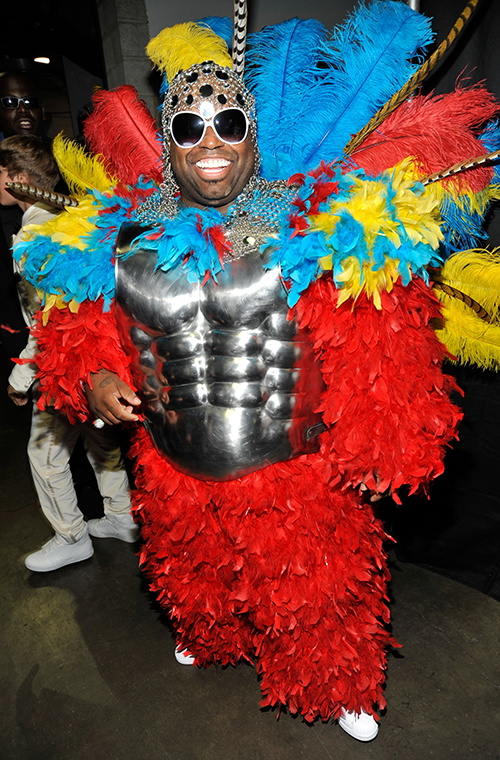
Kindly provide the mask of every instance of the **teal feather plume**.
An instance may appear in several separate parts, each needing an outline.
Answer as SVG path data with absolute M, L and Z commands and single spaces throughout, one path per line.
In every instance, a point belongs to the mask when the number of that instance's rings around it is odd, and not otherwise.
M 376 0 L 369 7 L 362 3 L 342 26 L 326 36 L 322 30 L 300 26 L 311 22 L 292 21 L 299 25 L 289 35 L 289 42 L 286 49 L 280 41 L 284 34 L 283 25 L 267 28 L 251 38 L 252 49 L 248 56 L 250 69 L 247 81 L 256 96 L 260 147 L 264 157 L 264 174 L 270 178 L 285 177 L 293 172 L 310 170 L 323 161 L 329 162 L 343 156 L 343 149 L 349 140 L 414 72 L 421 62 L 418 57 L 433 38 L 430 21 L 398 0 Z
M 319 49 L 328 32 L 322 23 L 314 19 L 303 20 L 294 18 L 280 24 L 266 27 L 257 34 L 249 35 L 249 48 L 246 55 L 246 84 L 256 97 L 259 148 L 261 153 L 262 173 L 268 179 L 286 178 L 298 169 L 290 153 L 290 128 L 294 129 L 294 120 L 298 117 L 297 106 L 303 96 L 304 83 L 303 70 L 312 71 L 317 65 Z M 309 114 L 303 114 L 300 119 L 308 118 Z

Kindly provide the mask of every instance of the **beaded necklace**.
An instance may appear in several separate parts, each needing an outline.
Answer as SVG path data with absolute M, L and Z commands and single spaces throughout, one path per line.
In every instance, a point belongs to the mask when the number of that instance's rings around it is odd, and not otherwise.
M 232 251 L 231 258 L 238 258 L 263 244 L 268 236 L 280 228 L 285 214 L 289 212 L 292 201 L 296 198 L 299 189 L 297 185 L 288 185 L 285 180 L 269 181 L 262 178 L 252 177 L 245 189 L 230 206 L 226 214 L 221 215 L 221 225 L 225 230 L 227 238 L 231 245 Z M 170 199 L 166 200 L 161 189 L 141 205 L 135 214 L 138 221 L 143 224 L 168 226 L 169 221 L 173 224 L 183 206 L 178 201 L 173 203 Z M 205 209 L 199 209 L 199 215 L 203 216 Z

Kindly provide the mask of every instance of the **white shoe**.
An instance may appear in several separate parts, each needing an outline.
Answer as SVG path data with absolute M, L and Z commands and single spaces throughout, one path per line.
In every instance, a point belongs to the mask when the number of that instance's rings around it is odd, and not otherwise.
M 183 665 L 194 665 L 195 661 L 195 657 L 186 649 L 181 651 L 178 646 L 175 649 L 175 658 L 177 662 Z
M 115 538 L 128 543 L 133 543 L 137 541 L 139 537 L 139 530 L 132 517 L 129 513 L 121 515 L 109 514 L 99 519 L 92 519 L 87 522 L 88 531 L 91 536 L 101 538 Z
M 372 740 L 378 735 L 379 725 L 373 716 L 361 710 L 360 715 L 353 712 L 347 712 L 344 710 L 342 715 L 338 720 L 339 725 L 347 734 L 360 741 L 367 742 Z
M 44 544 L 40 550 L 29 555 L 25 560 L 25 565 L 29 570 L 37 572 L 48 572 L 70 564 L 86 560 L 93 556 L 94 549 L 88 533 L 87 533 L 79 540 L 74 543 L 67 543 L 60 535 L 56 533 L 53 538 Z

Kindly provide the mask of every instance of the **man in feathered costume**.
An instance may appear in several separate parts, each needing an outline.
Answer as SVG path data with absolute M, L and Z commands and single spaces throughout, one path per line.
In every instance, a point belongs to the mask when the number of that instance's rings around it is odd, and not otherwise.
M 429 22 L 401 3 L 388 1 L 360 7 L 343 28 L 330 33 L 318 22 L 294 19 L 253 36 L 245 85 L 227 53 L 228 22 L 213 18 L 163 31 L 149 46 L 150 55 L 166 76 L 162 174 L 153 123 L 129 87 L 98 95 L 86 134 L 96 157 L 89 159 L 59 138 L 55 146 L 60 168 L 81 204 L 33 233 L 33 240 L 21 250 L 27 276 L 46 294 L 38 328 L 41 404 L 52 403 L 73 418 L 135 424 L 136 487 L 133 507 L 142 531 L 141 563 L 176 628 L 178 659 L 202 665 L 256 661 L 265 706 L 286 705 L 309 721 L 336 717 L 346 732 L 366 742 L 378 733 L 376 710 L 384 707 L 383 684 L 390 636 L 387 630 L 385 533 L 371 502 L 406 485 L 414 493 L 442 472 L 444 453 L 462 415 L 448 398 L 454 382 L 440 370 L 445 351 L 432 326 L 440 320 L 440 305 L 428 281 L 428 267 L 439 267 L 443 257 L 481 237 L 481 219 L 496 189 L 493 168 L 479 168 L 447 182 L 422 181 L 434 172 L 496 148 L 495 102 L 483 88 L 461 89 L 443 98 L 415 97 L 401 105 L 348 157 L 344 150 L 351 137 L 416 70 L 415 54 L 432 39 Z

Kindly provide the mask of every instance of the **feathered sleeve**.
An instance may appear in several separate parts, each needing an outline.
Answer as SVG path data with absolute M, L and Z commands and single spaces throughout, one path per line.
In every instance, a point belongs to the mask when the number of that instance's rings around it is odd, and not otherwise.
M 82 382 L 90 382 L 90 374 L 104 368 L 118 374 L 130 387 L 134 387 L 129 369 L 130 361 L 121 346 L 113 310 L 104 311 L 102 297 L 96 301 L 86 300 L 75 313 L 68 308 L 51 310 L 49 318 L 45 319 L 43 312 L 38 312 L 36 325 L 33 331 L 37 340 L 38 350 L 36 359 L 41 395 L 37 405 L 42 409 L 52 407 L 63 412 L 71 422 L 86 420 L 90 414 Z
M 90 192 L 77 208 L 63 212 L 52 221 L 30 231 L 30 239 L 14 252 L 22 260 L 26 276 L 36 287 L 42 300 L 34 331 L 38 344 L 37 363 L 41 394 L 38 404 L 40 408 L 53 407 L 67 415 L 70 421 L 86 420 L 89 411 L 82 383 L 90 380 L 90 374 L 104 368 L 116 373 L 133 388 L 128 359 L 121 346 L 113 311 L 114 287 L 114 255 L 116 239 L 121 223 L 132 218 L 135 207 L 151 193 L 153 186 L 150 182 L 134 188 L 120 186 L 107 193 Z
M 443 472 L 443 458 L 448 443 L 455 435 L 461 413 L 448 399 L 454 382 L 442 373 L 441 364 L 446 352 L 432 328 L 440 317 L 440 306 L 428 282 L 427 267 L 439 264 L 442 239 L 439 197 L 431 186 L 425 189 L 411 178 L 411 164 L 403 161 L 400 166 L 373 179 L 360 172 L 345 174 L 326 166 L 306 177 L 280 240 L 282 273 L 288 285 L 290 307 L 295 306 L 300 324 L 310 329 L 316 352 L 321 361 L 326 388 L 318 407 L 329 430 L 323 434 L 322 451 L 338 471 L 341 487 L 366 485 L 370 490 L 391 491 L 398 501 L 397 490 L 405 484 L 413 492 Z
M 364 293 L 355 302 L 347 301 L 338 306 L 339 294 L 330 277 L 325 276 L 309 287 L 296 306 L 299 323 L 311 330 L 316 351 L 321 360 L 326 389 L 318 407 L 329 430 L 323 436 L 322 451 L 338 468 L 341 487 L 357 487 L 364 483 L 370 490 L 391 491 L 398 502 L 397 489 L 406 484 L 412 493 L 441 474 L 448 442 L 456 436 L 461 413 L 450 401 L 449 394 L 455 387 L 453 379 L 443 374 L 441 368 L 444 350 L 430 323 L 440 315 L 437 299 L 428 286 L 420 280 L 414 280 L 405 287 L 398 281 L 391 291 L 382 293 L 380 310 Z

